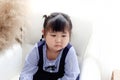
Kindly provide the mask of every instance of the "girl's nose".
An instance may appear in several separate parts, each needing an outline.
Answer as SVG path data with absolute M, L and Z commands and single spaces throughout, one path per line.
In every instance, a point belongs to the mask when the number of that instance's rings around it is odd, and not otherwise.
M 56 42 L 61 42 L 62 41 L 60 37 L 57 37 L 56 40 Z

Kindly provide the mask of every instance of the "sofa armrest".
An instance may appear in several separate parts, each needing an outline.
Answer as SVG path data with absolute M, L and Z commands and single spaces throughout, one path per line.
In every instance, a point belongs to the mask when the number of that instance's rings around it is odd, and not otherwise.
M 19 80 L 19 78 L 20 74 L 19 73 L 17 74 L 12 78 L 9 80 Z
M 9 80 L 19 73 L 21 69 L 22 61 L 22 49 L 20 45 L 21 44 L 15 44 L 12 46 L 8 49 L 7 49 L 3 52 L 1 52 L 0 57 L 0 80 Z
M 95 59 L 89 57 L 88 59 L 88 57 L 84 59 L 82 64 L 81 71 L 81 75 L 80 80 L 101 80 L 101 76 L 100 69 L 98 65 L 98 64 Z
M 120 70 L 113 70 L 111 80 L 120 80 Z

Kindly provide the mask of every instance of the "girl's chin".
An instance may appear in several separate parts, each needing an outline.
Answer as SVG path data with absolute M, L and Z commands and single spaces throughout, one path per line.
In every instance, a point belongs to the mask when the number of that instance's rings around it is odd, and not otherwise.
M 61 48 L 57 49 L 54 51 L 59 52 L 63 49 Z

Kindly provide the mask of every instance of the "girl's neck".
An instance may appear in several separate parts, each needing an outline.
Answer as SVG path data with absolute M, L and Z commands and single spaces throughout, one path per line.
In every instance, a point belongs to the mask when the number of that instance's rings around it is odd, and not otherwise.
M 47 49 L 46 53 L 46 57 L 50 60 L 55 60 L 58 56 L 60 52 L 61 51 L 53 51 L 49 49 Z

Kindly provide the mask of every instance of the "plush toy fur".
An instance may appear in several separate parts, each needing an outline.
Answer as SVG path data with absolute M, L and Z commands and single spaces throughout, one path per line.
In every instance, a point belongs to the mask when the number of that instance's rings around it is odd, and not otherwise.
M 16 43 L 20 43 L 21 45 L 22 41 L 22 38 L 23 28 L 25 25 L 25 18 L 24 20 L 25 16 L 25 5 L 23 4 L 24 2 L 24 0 L 23 1 L 21 0 L 0 0 L 0 51 L 5 49 L 9 47 L 13 44 Z

